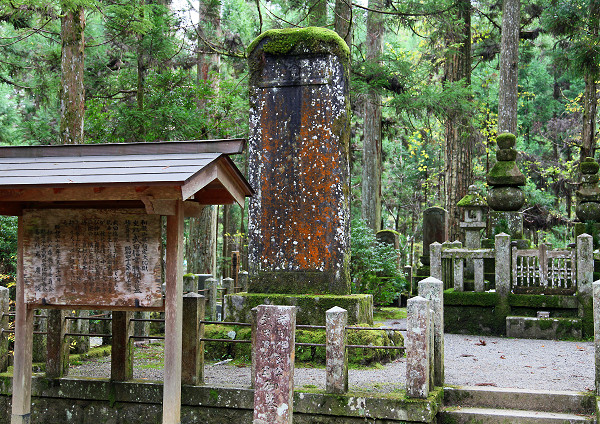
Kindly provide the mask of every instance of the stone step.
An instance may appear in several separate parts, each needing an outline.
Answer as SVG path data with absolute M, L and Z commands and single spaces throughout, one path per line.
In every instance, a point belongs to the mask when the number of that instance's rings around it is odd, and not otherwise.
M 546 391 L 540 390 L 470 386 L 444 387 L 444 405 L 449 406 L 508 409 L 516 409 L 546 412 L 580 414 L 586 415 L 594 413 L 596 407 L 594 394 L 562 391 Z
M 441 423 L 466 424 L 558 424 L 594 423 L 596 422 L 593 416 L 588 416 L 572 414 L 534 411 L 503 409 L 484 408 L 466 407 L 444 407 L 441 412 Z

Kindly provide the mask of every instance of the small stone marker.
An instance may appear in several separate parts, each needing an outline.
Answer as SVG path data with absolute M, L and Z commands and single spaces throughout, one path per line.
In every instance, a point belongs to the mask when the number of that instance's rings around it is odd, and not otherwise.
M 407 396 L 415 398 L 427 398 L 429 393 L 430 349 L 429 343 L 430 337 L 430 329 L 428 325 L 430 318 L 429 301 L 421 296 L 417 296 L 408 300 L 407 305 L 407 335 L 405 340 L 407 361 L 406 372 L 406 384 Z
M 0 286 L 0 331 L 9 329 L 9 320 L 8 316 L 9 310 L 9 289 L 5 287 Z M 5 372 L 9 364 L 9 358 L 8 347 L 9 347 L 8 338 L 4 334 L 0 334 L 0 372 Z
M 586 296 L 590 296 L 592 292 L 591 284 L 593 280 L 594 265 L 593 244 L 593 237 L 587 234 L 582 234 L 577 237 L 577 289 L 579 293 Z
M 511 290 L 511 250 L 510 246 L 511 238 L 508 234 L 501 233 L 495 236 L 495 277 L 496 291 L 501 297 L 507 297 Z
M 418 289 L 418 295 L 430 301 L 430 307 L 434 313 L 433 326 L 434 342 L 432 347 L 434 354 L 434 386 L 443 386 L 444 382 L 444 324 L 443 301 L 443 281 L 430 277 L 419 282 Z
M 595 392 L 597 396 L 600 395 L 600 280 L 593 282 L 593 308 L 594 330 L 595 363 Z
M 336 306 L 326 311 L 326 389 L 328 393 L 346 393 L 348 390 L 348 360 L 346 347 L 347 343 L 347 336 L 346 327 L 348 319 L 348 313 L 346 310 Z
M 257 327 L 256 337 L 253 341 L 253 357 L 256 357 L 255 363 L 254 396 L 254 417 L 253 424 L 292 424 L 293 406 L 293 385 L 295 350 L 295 337 L 296 307 L 286 306 L 261 305 L 257 307 L 257 315 L 256 319 Z
M 182 384 L 193 385 L 198 385 L 204 383 L 204 342 L 200 340 L 204 337 L 204 323 L 199 322 L 204 320 L 205 310 L 205 297 L 196 293 L 188 293 L 183 296 L 183 315 L 182 338 Z

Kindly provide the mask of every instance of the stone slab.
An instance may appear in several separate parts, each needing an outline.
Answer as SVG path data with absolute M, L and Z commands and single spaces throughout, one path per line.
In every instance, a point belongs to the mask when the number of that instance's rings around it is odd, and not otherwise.
M 226 295 L 225 299 L 227 315 L 225 320 L 233 322 L 251 322 L 251 309 L 262 304 L 293 306 L 297 308 L 296 320 L 298 324 L 317 325 L 325 325 L 325 314 L 328 309 L 337 306 L 348 310 L 348 324 L 373 324 L 373 301 L 372 296 L 362 294 L 341 296 L 331 295 L 297 295 L 250 293 L 239 293 L 234 295 Z
M 532 317 L 506 316 L 506 337 L 533 339 L 545 339 L 549 340 L 568 339 L 581 339 L 582 335 L 581 319 L 577 318 L 542 318 Z

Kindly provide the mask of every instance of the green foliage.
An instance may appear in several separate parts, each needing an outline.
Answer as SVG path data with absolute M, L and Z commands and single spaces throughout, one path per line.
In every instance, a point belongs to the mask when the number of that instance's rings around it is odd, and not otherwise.
M 17 251 L 17 218 L 15 217 L 0 216 L 0 285 L 7 287 L 13 287 L 15 283 L 17 263 L 16 259 Z
M 351 230 L 351 266 L 352 288 L 354 293 L 372 294 L 375 304 L 383 305 L 391 303 L 395 299 L 407 288 L 407 283 L 403 275 L 398 268 L 398 252 L 393 246 L 377 241 L 375 234 L 362 220 L 353 220 Z

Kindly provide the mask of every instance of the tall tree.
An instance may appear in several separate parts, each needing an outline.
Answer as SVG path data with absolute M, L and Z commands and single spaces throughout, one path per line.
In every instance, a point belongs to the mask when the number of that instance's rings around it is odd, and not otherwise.
M 327 0 L 314 0 L 313 4 L 309 4 L 308 21 L 309 26 L 324 27 L 327 23 Z
M 84 32 L 86 23 L 84 9 L 81 5 L 71 6 L 64 2 L 63 7 L 63 15 L 61 19 L 61 38 L 62 42 L 61 57 L 60 124 L 60 144 L 76 144 L 83 143 L 85 93 L 84 84 L 84 53 L 85 41 Z
M 460 239 L 460 216 L 457 204 L 460 199 L 467 194 L 467 190 L 473 179 L 472 154 L 474 134 L 472 123 L 467 111 L 462 107 L 453 107 L 449 110 L 445 125 L 445 186 L 445 205 L 448 215 L 448 235 L 451 240 Z M 469 88 L 471 81 L 471 0 L 457 0 L 455 16 L 455 24 L 450 25 L 447 31 L 446 40 L 448 50 L 444 68 L 444 82 L 448 90 L 457 86 Z
M 352 4 L 351 0 L 336 0 L 334 10 L 334 29 L 344 40 L 351 49 L 353 32 L 352 23 Z
M 371 89 L 364 95 L 364 114 L 362 180 L 362 217 L 368 226 L 378 232 L 381 228 L 381 191 L 382 157 L 381 122 L 382 117 L 381 102 L 381 96 L 377 90 Z M 384 16 L 376 11 L 383 9 L 384 4 L 383 0 L 369 0 L 368 6 L 370 10 L 367 13 L 366 42 L 366 60 L 372 62 L 379 63 L 383 52 Z
M 588 59 L 584 61 L 584 79 L 585 83 L 582 134 L 581 140 L 580 159 L 582 161 L 587 157 L 593 157 L 595 152 L 596 144 L 596 128 L 597 108 L 598 100 L 597 95 L 598 85 L 597 81 L 600 76 L 600 65 L 598 62 L 598 54 L 597 49 L 600 44 L 598 40 L 600 25 L 600 0 L 590 0 L 587 30 L 587 39 L 584 38 L 584 42 L 594 53 L 589 55 Z
M 500 57 L 499 95 L 498 112 L 498 134 L 508 132 L 516 135 L 517 131 L 518 84 L 518 56 L 520 21 L 520 0 L 503 0 L 502 27 Z

